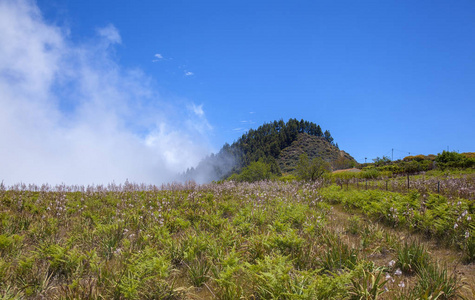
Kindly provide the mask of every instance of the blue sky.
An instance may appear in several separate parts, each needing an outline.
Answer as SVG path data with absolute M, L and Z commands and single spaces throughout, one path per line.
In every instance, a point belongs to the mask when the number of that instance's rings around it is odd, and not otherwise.
M 274 120 L 294 118 L 312 121 L 329 130 L 341 148 L 361 162 L 393 153 L 395 159 L 411 154 L 435 154 L 447 149 L 468 152 L 475 151 L 475 58 L 475 1 L 143 1 L 104 1 L 40 0 L 36 2 L 1 0 L 0 12 L 14 9 L 25 18 L 54 31 L 57 36 L 60 62 L 51 64 L 53 71 L 51 82 L 43 83 L 55 100 L 53 112 L 61 118 L 98 121 L 103 115 L 80 115 L 85 103 L 94 98 L 94 105 L 107 108 L 113 98 L 100 88 L 108 85 L 124 108 L 108 117 L 116 123 L 99 123 L 121 137 L 124 133 L 140 142 L 172 140 L 174 135 L 184 137 L 180 143 L 153 144 L 161 159 L 150 173 L 161 166 L 172 172 L 198 161 L 200 156 L 218 150 L 226 142 L 231 143 L 249 129 Z M 104 81 L 83 100 L 85 78 L 77 79 L 74 70 L 93 69 L 93 75 Z M 47 128 L 75 132 L 84 127 L 80 121 L 67 125 L 59 121 Z M 20 5 L 36 10 L 35 14 L 17 9 Z M 163 179 L 137 176 L 137 180 L 154 181 Z M 191 152 L 179 152 L 169 149 L 183 149 L 188 144 Z M 86 144 L 90 142 L 88 133 L 80 133 Z M 16 28 L 13 23 L 2 22 L 5 28 Z M 114 176 L 105 175 L 95 181 L 107 180 Z M 125 159 L 129 152 L 125 151 L 118 159 Z M 84 181 L 73 177 L 67 182 Z M 97 132 L 93 139 L 102 140 Z M 20 171 L 14 180 L 22 179 Z M 109 165 L 117 164 L 111 157 Z M 85 175 L 92 170 L 81 170 Z M 107 145 L 115 144 L 113 138 Z M 135 161 L 129 163 L 148 164 Z

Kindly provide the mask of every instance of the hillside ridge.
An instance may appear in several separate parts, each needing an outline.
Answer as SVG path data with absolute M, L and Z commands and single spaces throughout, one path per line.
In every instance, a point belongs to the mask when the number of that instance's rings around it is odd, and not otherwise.
M 306 153 L 310 158 L 319 157 L 330 163 L 334 170 L 353 166 L 357 163 L 349 154 L 339 149 L 329 130 L 323 131 L 319 125 L 305 120 L 289 119 L 288 123 L 281 120 L 263 124 L 256 129 L 251 129 L 230 145 L 226 142 L 217 154 L 212 154 L 204 159 L 194 168 L 188 169 L 182 176 L 184 180 L 192 180 L 200 183 L 204 183 L 227 178 L 233 174 L 237 174 L 244 168 L 254 162 L 261 161 L 269 165 L 272 173 L 279 175 L 283 173 L 293 172 L 300 155 Z

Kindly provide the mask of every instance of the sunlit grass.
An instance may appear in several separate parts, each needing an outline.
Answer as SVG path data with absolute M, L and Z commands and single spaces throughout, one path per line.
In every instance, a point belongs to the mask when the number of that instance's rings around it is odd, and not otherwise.
M 322 189 L 321 183 L 265 181 L 251 184 L 227 182 L 201 186 L 191 184 L 160 187 L 132 185 L 101 187 L 35 187 L 17 186 L 0 190 L 0 297 L 4 299 L 24 298 L 103 299 L 180 299 L 199 292 L 202 297 L 213 299 L 327 299 L 391 297 L 401 292 L 401 288 L 386 278 L 387 274 L 395 278 L 398 269 L 410 276 L 411 288 L 405 288 L 406 295 L 442 291 L 458 296 L 460 283 L 453 280 L 446 267 L 438 267 L 422 246 L 402 243 L 375 224 L 368 224 L 363 216 L 350 218 L 344 225 L 336 221 L 330 203 L 342 203 L 348 208 L 355 208 L 380 221 L 398 228 L 410 228 L 424 232 L 426 221 L 445 220 L 453 230 L 448 231 L 456 244 L 465 241 L 465 231 L 473 232 L 467 220 L 473 213 L 464 199 L 452 206 L 450 211 L 427 214 L 444 206 L 448 200 L 389 194 L 376 191 L 361 194 L 342 191 L 339 187 Z M 371 258 L 384 252 L 385 262 L 378 265 Z M 405 215 L 402 208 L 413 208 L 418 214 Z M 389 268 L 386 262 L 392 259 L 395 263 Z M 457 222 L 459 229 L 455 228 L 451 222 Z M 425 212 L 420 212 L 422 200 Z M 440 285 L 446 279 L 449 286 Z

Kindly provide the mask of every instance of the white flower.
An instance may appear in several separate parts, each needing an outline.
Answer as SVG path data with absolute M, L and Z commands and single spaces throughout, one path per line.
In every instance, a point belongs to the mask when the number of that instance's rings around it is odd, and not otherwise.
M 395 272 L 394 275 L 398 276 L 402 275 L 402 271 L 398 268 Z
M 467 232 L 466 230 L 465 234 L 465 238 L 468 239 L 470 235 L 468 230 Z
M 393 260 L 391 260 L 388 264 L 389 267 L 393 267 L 395 265 L 395 261 Z
M 456 222 L 454 225 L 454 229 L 455 229 L 459 226 L 458 225 Z
M 385 279 L 388 281 L 394 282 L 394 280 L 390 274 L 386 274 Z
M 401 288 L 404 288 L 405 287 L 405 283 L 402 281 L 397 285 Z

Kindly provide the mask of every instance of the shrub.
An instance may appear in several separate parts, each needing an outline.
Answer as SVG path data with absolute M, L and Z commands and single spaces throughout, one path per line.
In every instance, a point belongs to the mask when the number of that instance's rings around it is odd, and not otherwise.
M 269 179 L 273 178 L 273 174 L 271 171 L 271 165 L 266 163 L 262 160 L 258 160 L 260 161 L 250 163 L 250 165 L 246 167 L 241 170 L 240 174 L 233 174 L 228 180 L 242 182 L 244 181 L 247 182 L 252 182 Z
M 322 159 L 317 157 L 310 162 L 307 154 L 305 153 L 300 156 L 299 161 L 296 168 L 297 175 L 299 179 L 304 180 L 309 180 L 314 181 L 322 177 L 323 175 L 331 170 L 330 164 Z
M 210 270 L 212 265 L 210 261 L 204 257 L 200 257 L 187 264 L 186 265 L 188 269 L 188 277 L 193 286 L 197 287 L 201 287 L 209 278 L 208 273 Z
M 357 270 L 356 274 L 351 280 L 352 285 L 350 288 L 350 299 L 368 299 L 372 299 L 376 300 L 379 296 L 385 292 L 384 287 L 388 280 L 385 280 L 383 273 L 385 271 L 381 268 L 376 268 L 372 265 L 368 267 L 360 269 L 362 270 Z
M 358 260 L 357 255 L 357 250 L 350 247 L 346 244 L 337 236 L 333 234 L 327 234 L 326 239 L 327 249 L 325 253 L 322 258 L 322 267 L 327 270 L 332 272 L 345 269 L 352 269 L 355 267 Z
M 458 153 L 454 151 L 452 152 L 447 151 L 443 151 L 443 152 L 438 154 L 435 160 L 437 163 L 438 168 L 442 169 L 443 170 L 449 168 L 471 168 L 475 166 L 475 159 Z
M 376 169 L 374 168 L 370 168 L 368 169 L 361 171 L 363 172 L 358 173 L 360 178 L 367 179 L 375 179 L 379 177 L 380 176 L 380 172 Z
M 441 267 L 435 264 L 430 264 L 419 270 L 418 276 L 418 280 L 411 292 L 411 299 L 453 299 L 458 296 L 459 292 L 463 285 L 455 274 L 449 275 L 447 271 L 447 267 Z
M 405 241 L 404 244 L 398 246 L 397 251 L 397 260 L 394 268 L 400 268 L 405 274 L 409 274 L 420 273 L 422 270 L 427 268 L 430 263 L 430 258 L 425 247 L 418 243 L 413 241 L 411 242 Z

